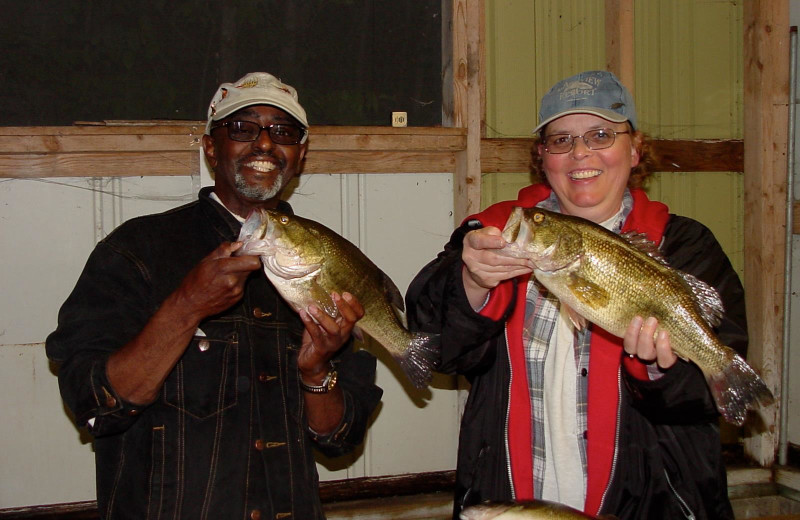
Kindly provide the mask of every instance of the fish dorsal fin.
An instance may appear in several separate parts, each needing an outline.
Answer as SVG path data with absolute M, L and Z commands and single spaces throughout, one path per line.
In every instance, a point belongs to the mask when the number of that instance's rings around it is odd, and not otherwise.
M 715 327 L 720 324 L 724 311 L 723 303 L 718 293 L 714 288 L 690 274 L 679 270 L 675 270 L 690 287 L 691 293 L 701 312 L 701 316 L 710 326 Z M 669 263 L 661 253 L 656 244 L 647 238 L 645 234 L 634 231 L 629 231 L 620 235 L 633 247 L 646 254 L 663 265 L 670 267 Z
M 635 231 L 628 231 L 618 235 L 622 238 L 630 245 L 645 254 L 664 265 L 669 265 L 667 261 L 662 254 L 655 243 L 648 238 L 646 234 Z
M 716 289 L 692 275 L 681 271 L 677 271 L 690 287 L 693 296 L 700 309 L 702 317 L 710 326 L 715 327 L 720 324 L 724 313 L 724 306 L 720 296 Z

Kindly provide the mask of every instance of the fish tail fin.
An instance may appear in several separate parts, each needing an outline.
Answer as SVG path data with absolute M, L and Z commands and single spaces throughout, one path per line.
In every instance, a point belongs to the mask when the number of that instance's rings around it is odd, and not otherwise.
M 760 377 L 740 356 L 735 355 L 732 359 L 730 364 L 720 372 L 706 375 L 709 386 L 718 408 L 726 421 L 741 426 L 745 421 L 748 409 L 754 409 L 757 401 L 761 406 L 768 406 L 774 402 L 774 396 Z
M 433 371 L 440 355 L 440 336 L 437 334 L 421 332 L 411 333 L 411 337 L 405 350 L 399 357 L 398 361 L 404 371 L 409 379 L 416 388 L 425 388 L 431 380 Z

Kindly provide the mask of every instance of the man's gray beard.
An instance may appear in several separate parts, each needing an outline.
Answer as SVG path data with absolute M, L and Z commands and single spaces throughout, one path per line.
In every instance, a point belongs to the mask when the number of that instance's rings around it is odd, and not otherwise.
M 283 187 L 285 175 L 283 171 L 278 174 L 271 186 L 267 187 L 250 185 L 241 173 L 237 171 L 235 175 L 235 185 L 238 192 L 249 199 L 265 201 L 274 198 L 280 192 Z

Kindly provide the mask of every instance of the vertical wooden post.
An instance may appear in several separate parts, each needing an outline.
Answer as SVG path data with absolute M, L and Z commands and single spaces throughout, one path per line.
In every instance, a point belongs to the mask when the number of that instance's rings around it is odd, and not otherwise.
M 744 273 L 750 338 L 748 360 L 760 373 L 768 386 L 779 400 L 781 375 L 784 278 L 785 232 L 785 203 L 786 199 L 789 83 L 789 8 L 787 0 L 749 0 L 744 3 L 744 228 Z M 778 402 L 762 411 L 763 423 L 748 427 L 744 444 L 746 453 L 761 465 L 767 466 L 773 464 L 777 447 Z
M 635 83 L 634 40 L 634 0 L 606 0 L 605 5 L 606 60 L 606 69 L 615 74 L 633 95 Z
M 466 151 L 456 153 L 456 170 L 454 174 L 454 219 L 456 226 L 468 215 L 477 211 L 480 207 L 481 172 L 480 163 L 480 141 L 485 132 L 484 23 L 484 9 L 483 0 L 443 0 L 443 6 L 449 2 L 451 23 L 450 28 L 452 47 L 452 60 L 448 66 L 452 75 L 452 102 L 445 96 L 445 123 L 455 127 L 467 127 L 467 140 Z M 449 78 L 446 65 L 444 77 Z M 444 53 L 445 60 L 449 57 Z

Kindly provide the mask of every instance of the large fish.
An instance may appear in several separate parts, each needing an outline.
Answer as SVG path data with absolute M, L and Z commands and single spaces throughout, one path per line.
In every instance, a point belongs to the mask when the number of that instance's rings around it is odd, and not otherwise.
M 672 350 L 681 358 L 693 361 L 704 373 L 719 411 L 728 422 L 743 425 L 748 409 L 754 408 L 756 401 L 766 406 L 775 400 L 764 382 L 736 352 L 720 342 L 712 328 L 720 323 L 723 312 L 722 302 L 716 290 L 689 274 L 670 268 L 658 252 L 656 246 L 642 235 L 632 233 L 621 236 L 585 219 L 551 212 L 542 209 L 516 207 L 510 216 L 502 234 L 508 243 L 502 254 L 529 258 L 535 266 L 534 277 L 545 287 L 579 315 L 621 338 L 634 316 L 658 318 L 659 330 L 668 330 Z
M 549 519 L 553 520 L 590 519 L 596 518 L 568 506 L 544 500 L 536 500 L 527 502 L 511 503 L 487 503 L 468 507 L 460 513 L 460 520 L 544 520 Z M 604 518 L 614 518 L 612 517 L 600 517 Z
M 240 231 L 239 239 L 244 244 L 235 254 L 260 255 L 267 276 L 285 300 L 298 312 L 314 304 L 333 317 L 338 316 L 338 310 L 331 297 L 331 292 L 348 292 L 354 295 L 364 307 L 365 314 L 356 326 L 382 345 L 401 366 L 416 388 L 423 388 L 429 383 L 434 360 L 438 352 L 438 335 L 423 333 L 411 333 L 406 328 L 403 313 L 404 303 L 401 293 L 389 277 L 385 274 L 354 245 L 330 229 L 315 221 L 268 210 L 256 210 L 251 213 Z

